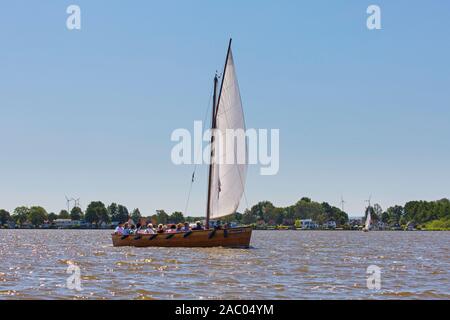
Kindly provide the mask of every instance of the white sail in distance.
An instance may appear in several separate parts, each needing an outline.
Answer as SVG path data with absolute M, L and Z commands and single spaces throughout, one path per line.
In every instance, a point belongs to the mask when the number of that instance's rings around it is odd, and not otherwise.
M 368 230 L 369 230 L 371 223 L 371 216 L 370 209 L 369 209 L 366 219 L 365 225 L 365 229 Z
M 244 191 L 247 169 L 247 142 L 245 136 L 245 123 L 240 93 L 232 53 L 230 48 L 228 53 L 221 86 L 217 108 L 215 139 L 212 147 L 214 155 L 212 158 L 213 164 L 212 175 L 210 207 L 210 219 L 219 218 L 236 212 Z M 229 135 L 230 132 L 241 134 L 240 139 Z

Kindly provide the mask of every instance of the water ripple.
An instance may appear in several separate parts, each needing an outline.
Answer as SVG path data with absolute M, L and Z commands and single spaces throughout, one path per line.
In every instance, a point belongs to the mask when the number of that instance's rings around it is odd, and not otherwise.
M 351 232 L 255 231 L 252 238 L 252 249 L 198 248 L 156 248 L 112 247 L 109 231 L 81 230 L 0 230 L 0 299 L 450 299 L 449 273 L 450 267 L 450 232 Z M 366 270 L 369 265 L 378 265 L 382 271 L 382 284 L 380 290 L 368 290 L 366 284 L 367 277 Z M 82 292 L 67 288 L 67 267 L 72 264 L 80 268 Z

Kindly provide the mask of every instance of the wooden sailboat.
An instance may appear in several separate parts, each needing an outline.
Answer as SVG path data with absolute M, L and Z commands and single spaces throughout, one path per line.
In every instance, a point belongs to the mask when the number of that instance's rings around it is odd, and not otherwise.
M 230 228 L 221 230 L 209 229 L 209 219 L 215 219 L 235 213 L 243 194 L 247 167 L 246 160 L 244 163 L 236 161 L 231 164 L 225 160 L 227 151 L 214 154 L 219 147 L 219 141 L 226 146 L 226 139 L 225 130 L 230 129 L 236 130 L 241 129 L 245 130 L 245 124 L 240 94 L 232 52 L 230 38 L 219 94 L 217 99 L 217 92 L 218 76 L 214 76 L 214 86 L 211 127 L 212 131 L 211 138 L 211 150 L 208 180 L 208 187 L 206 213 L 206 230 L 184 232 L 167 234 L 142 234 L 125 236 L 112 234 L 113 246 L 162 247 L 214 247 L 215 246 L 249 248 L 253 228 L 249 227 Z M 247 145 L 244 150 L 247 152 Z
M 248 248 L 250 244 L 250 240 L 252 231 L 252 227 L 242 227 L 240 228 L 233 228 L 221 230 L 207 230 L 191 231 L 184 233 L 142 234 L 126 236 L 116 235 L 112 235 L 113 246 L 125 246 L 148 247 L 220 247 L 243 248 Z

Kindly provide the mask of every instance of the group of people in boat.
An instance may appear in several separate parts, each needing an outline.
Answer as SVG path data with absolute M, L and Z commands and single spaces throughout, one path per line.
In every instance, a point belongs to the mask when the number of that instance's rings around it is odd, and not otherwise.
M 192 227 L 188 222 L 175 224 L 170 224 L 166 225 L 160 224 L 155 227 L 152 223 L 146 224 L 137 223 L 135 226 L 133 223 L 128 222 L 124 223 L 120 223 L 115 229 L 114 234 L 121 235 L 146 234 L 153 234 L 176 233 L 183 233 L 188 232 L 194 230 L 205 230 L 205 228 L 200 221 L 197 221 Z M 219 224 L 213 228 L 218 229 L 223 227 Z

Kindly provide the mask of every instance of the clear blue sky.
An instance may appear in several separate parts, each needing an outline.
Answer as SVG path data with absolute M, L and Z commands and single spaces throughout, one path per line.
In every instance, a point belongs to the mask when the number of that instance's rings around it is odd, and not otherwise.
M 212 76 L 223 64 L 228 38 L 232 35 L 234 53 L 248 128 L 280 128 L 281 141 L 280 170 L 277 176 L 259 176 L 259 167 L 251 167 L 248 174 L 247 197 L 250 205 L 264 199 L 280 206 L 292 204 L 304 196 L 338 205 L 342 193 L 349 215 L 361 215 L 369 193 L 383 208 L 415 199 L 437 199 L 450 196 L 450 4 L 446 1 L 205 1 L 73 1 L 1 1 L 0 9 L 0 208 L 11 210 L 20 205 L 40 205 L 55 213 L 66 206 L 64 196 L 80 197 L 84 208 L 89 201 L 117 202 L 148 215 L 161 208 L 171 211 L 184 209 L 192 167 L 172 165 L 170 133 L 176 128 L 192 128 L 194 120 L 202 120 L 211 89 Z M 200 167 L 193 190 L 189 215 L 204 215 L 206 194 L 206 167 Z M 78 4 L 82 11 L 82 31 L 67 31 L 65 24 L 68 4 Z M 369 31 L 366 27 L 366 7 L 371 4 L 381 5 L 383 30 Z

